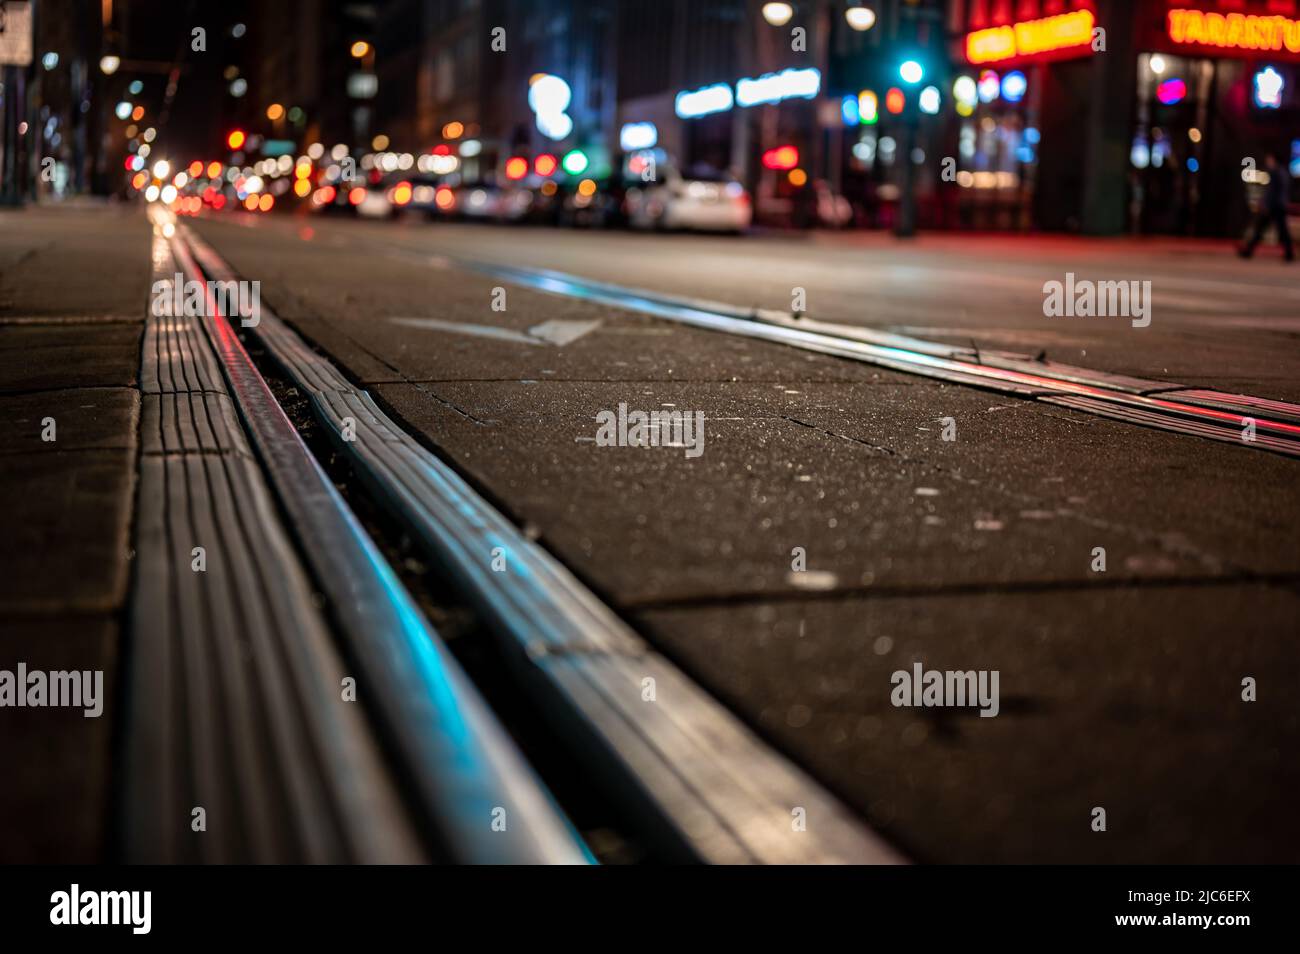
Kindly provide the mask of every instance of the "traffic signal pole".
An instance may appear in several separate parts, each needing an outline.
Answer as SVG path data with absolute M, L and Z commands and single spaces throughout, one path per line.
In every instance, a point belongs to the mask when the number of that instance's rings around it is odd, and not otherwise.
M 899 212 L 895 224 L 894 235 L 899 238 L 907 238 L 914 237 L 916 233 L 916 165 L 913 159 L 913 153 L 916 147 L 917 120 L 909 99 L 909 107 L 905 112 L 903 118 L 904 133 L 901 154 L 903 166 Z

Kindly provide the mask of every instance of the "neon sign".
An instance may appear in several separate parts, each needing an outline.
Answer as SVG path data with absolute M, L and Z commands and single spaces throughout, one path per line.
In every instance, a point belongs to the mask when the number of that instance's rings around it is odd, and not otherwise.
M 1255 102 L 1258 107 L 1276 109 L 1281 106 L 1282 98 L 1282 93 L 1285 87 L 1285 82 L 1283 78 L 1271 65 L 1255 74 L 1253 81 Z
M 748 78 L 739 80 L 736 85 L 735 102 L 742 107 L 778 102 L 791 98 L 814 98 L 820 90 L 820 72 L 814 68 L 796 69 L 792 68 L 776 73 L 767 73 L 756 79 Z
M 972 32 L 966 37 L 966 53 L 968 61 L 973 64 L 999 61 L 1091 45 L 1095 18 L 1090 10 L 1078 10 L 1071 13 Z
M 731 109 L 734 103 L 731 87 L 725 83 L 718 83 L 692 91 L 679 92 L 675 99 L 675 110 L 677 115 L 684 119 L 694 118 Z
M 1277 15 L 1263 16 L 1235 13 L 1223 14 L 1186 9 L 1173 9 L 1168 13 L 1168 35 L 1175 43 L 1200 45 L 1234 49 L 1300 53 L 1300 21 Z
M 773 73 L 768 73 L 756 78 L 742 78 L 736 82 L 734 94 L 728 83 L 716 83 L 696 90 L 679 92 L 675 99 L 675 111 L 680 118 L 689 119 L 729 110 L 734 106 L 747 107 L 763 104 L 774 104 L 792 98 L 812 99 L 817 96 L 821 87 L 821 73 L 815 68 L 792 68 Z

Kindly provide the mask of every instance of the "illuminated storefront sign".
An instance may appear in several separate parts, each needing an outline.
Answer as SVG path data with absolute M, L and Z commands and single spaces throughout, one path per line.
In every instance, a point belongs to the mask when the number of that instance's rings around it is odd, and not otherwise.
M 731 109 L 735 105 L 747 107 L 763 104 L 774 104 L 792 98 L 812 99 L 817 96 L 821 87 L 821 74 L 816 68 L 792 68 L 754 78 L 743 78 L 736 82 L 734 95 L 731 86 L 722 82 L 695 90 L 679 92 L 675 99 L 675 112 L 683 119 L 695 118 Z
M 678 116 L 684 119 L 695 118 L 731 109 L 735 100 L 730 85 L 723 83 L 718 83 L 695 90 L 679 92 L 675 99 L 675 110 Z
M 994 62 L 1069 49 L 1090 47 L 1095 19 L 1092 11 L 1080 10 L 1066 14 L 973 32 L 966 36 L 966 57 L 971 64 Z
M 735 100 L 737 104 L 743 107 L 769 103 L 776 103 L 788 98 L 814 98 L 820 90 L 820 72 L 814 68 L 787 69 L 777 73 L 768 73 L 756 79 L 747 78 L 737 81 Z
M 1169 10 L 1167 25 L 1169 38 L 1177 43 L 1245 50 L 1300 53 L 1300 21 L 1279 15 L 1250 15 L 1238 13 L 1224 14 L 1187 9 Z

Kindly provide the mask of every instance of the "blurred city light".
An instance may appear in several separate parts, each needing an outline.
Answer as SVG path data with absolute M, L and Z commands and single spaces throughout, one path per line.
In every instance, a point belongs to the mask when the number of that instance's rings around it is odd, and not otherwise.
M 790 3 L 782 2 L 766 2 L 761 9 L 762 15 L 766 22 L 774 26 L 783 26 L 792 18 L 794 10 Z
M 875 125 L 878 121 L 878 98 L 874 91 L 868 90 L 862 90 L 858 95 L 858 102 L 859 120 L 862 125 Z
M 850 93 L 841 98 L 841 115 L 844 125 L 850 127 L 860 125 L 860 113 L 859 109 L 858 98 Z
M 658 140 L 658 131 L 656 125 L 652 122 L 625 123 L 620 129 L 620 147 L 627 152 L 650 148 L 656 145 Z
M 905 82 L 913 85 L 918 83 L 924 78 L 924 69 L 918 60 L 910 59 L 901 63 L 899 69 L 899 76 Z
M 589 164 L 588 156 L 582 151 L 578 149 L 573 149 L 564 155 L 561 164 L 564 171 L 570 175 L 579 175 L 587 169 Z
M 1255 73 L 1253 81 L 1254 101 L 1259 108 L 1280 109 L 1285 82 L 1282 76 L 1272 66 L 1268 66 Z
M 991 70 L 985 70 L 980 76 L 977 87 L 979 101 L 986 103 L 991 103 L 999 98 L 1001 85 L 1000 79 L 997 73 Z
M 791 68 L 775 73 L 768 73 L 756 79 L 747 78 L 739 80 L 736 85 L 735 102 L 742 107 L 778 102 L 791 98 L 814 98 L 820 90 L 821 76 L 816 68 Z
M 845 10 L 845 18 L 848 24 L 853 30 L 861 32 L 871 29 L 876 22 L 877 17 L 875 11 L 869 7 L 861 6 L 851 6 Z
M 350 50 L 352 57 L 359 59 L 363 58 L 369 53 L 371 48 L 369 43 L 359 39 L 352 44 Z
M 539 74 L 531 78 L 527 99 L 529 107 L 534 112 L 536 127 L 550 139 L 559 140 L 566 138 L 573 129 L 573 121 L 565 111 L 573 100 L 570 85 L 560 77 L 549 74 Z
M 1187 88 L 1185 81 L 1179 78 L 1172 78 L 1163 81 L 1158 85 L 1156 93 L 1158 101 L 1164 105 L 1175 105 L 1185 99 Z
M 922 112 L 933 116 L 939 112 L 941 103 L 941 95 L 939 89 L 934 86 L 927 86 L 920 93 L 918 99 L 918 106 Z
M 266 114 L 268 120 L 275 121 L 281 118 L 284 114 L 284 107 L 280 104 L 274 103 L 267 107 Z
M 121 58 L 112 54 L 108 54 L 101 57 L 99 65 L 102 72 L 106 75 L 112 75 L 117 71 L 121 64 Z
M 675 98 L 675 112 L 682 119 L 695 118 L 731 109 L 734 104 L 734 97 L 730 86 L 725 83 L 717 83 L 691 91 L 679 92 Z
M 799 154 L 797 148 L 793 145 L 785 145 L 765 151 L 762 156 L 762 164 L 764 168 L 776 170 L 789 170 L 795 168 L 799 162 Z
M 1002 98 L 1011 103 L 1019 102 L 1024 96 L 1027 90 L 1027 80 L 1025 74 L 1017 69 L 1007 73 L 1001 80 L 1000 91 Z
M 505 174 L 507 179 L 514 181 L 520 180 L 527 175 L 529 164 L 526 158 L 517 156 L 509 158 L 505 164 Z
M 234 129 L 228 134 L 227 141 L 228 147 L 233 150 L 238 150 L 246 143 L 246 135 L 241 129 Z

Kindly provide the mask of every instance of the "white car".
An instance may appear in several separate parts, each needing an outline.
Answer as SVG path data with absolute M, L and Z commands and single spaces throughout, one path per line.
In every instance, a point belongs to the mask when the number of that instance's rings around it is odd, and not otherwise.
M 366 189 L 355 207 L 357 215 L 362 218 L 383 219 L 391 218 L 395 210 L 385 191 L 376 187 Z
M 672 167 L 660 165 L 658 181 L 628 189 L 626 205 L 629 222 L 634 228 L 681 229 L 739 232 L 748 228 L 752 220 L 752 207 L 749 195 L 743 185 L 727 174 L 695 169 L 685 176 Z

